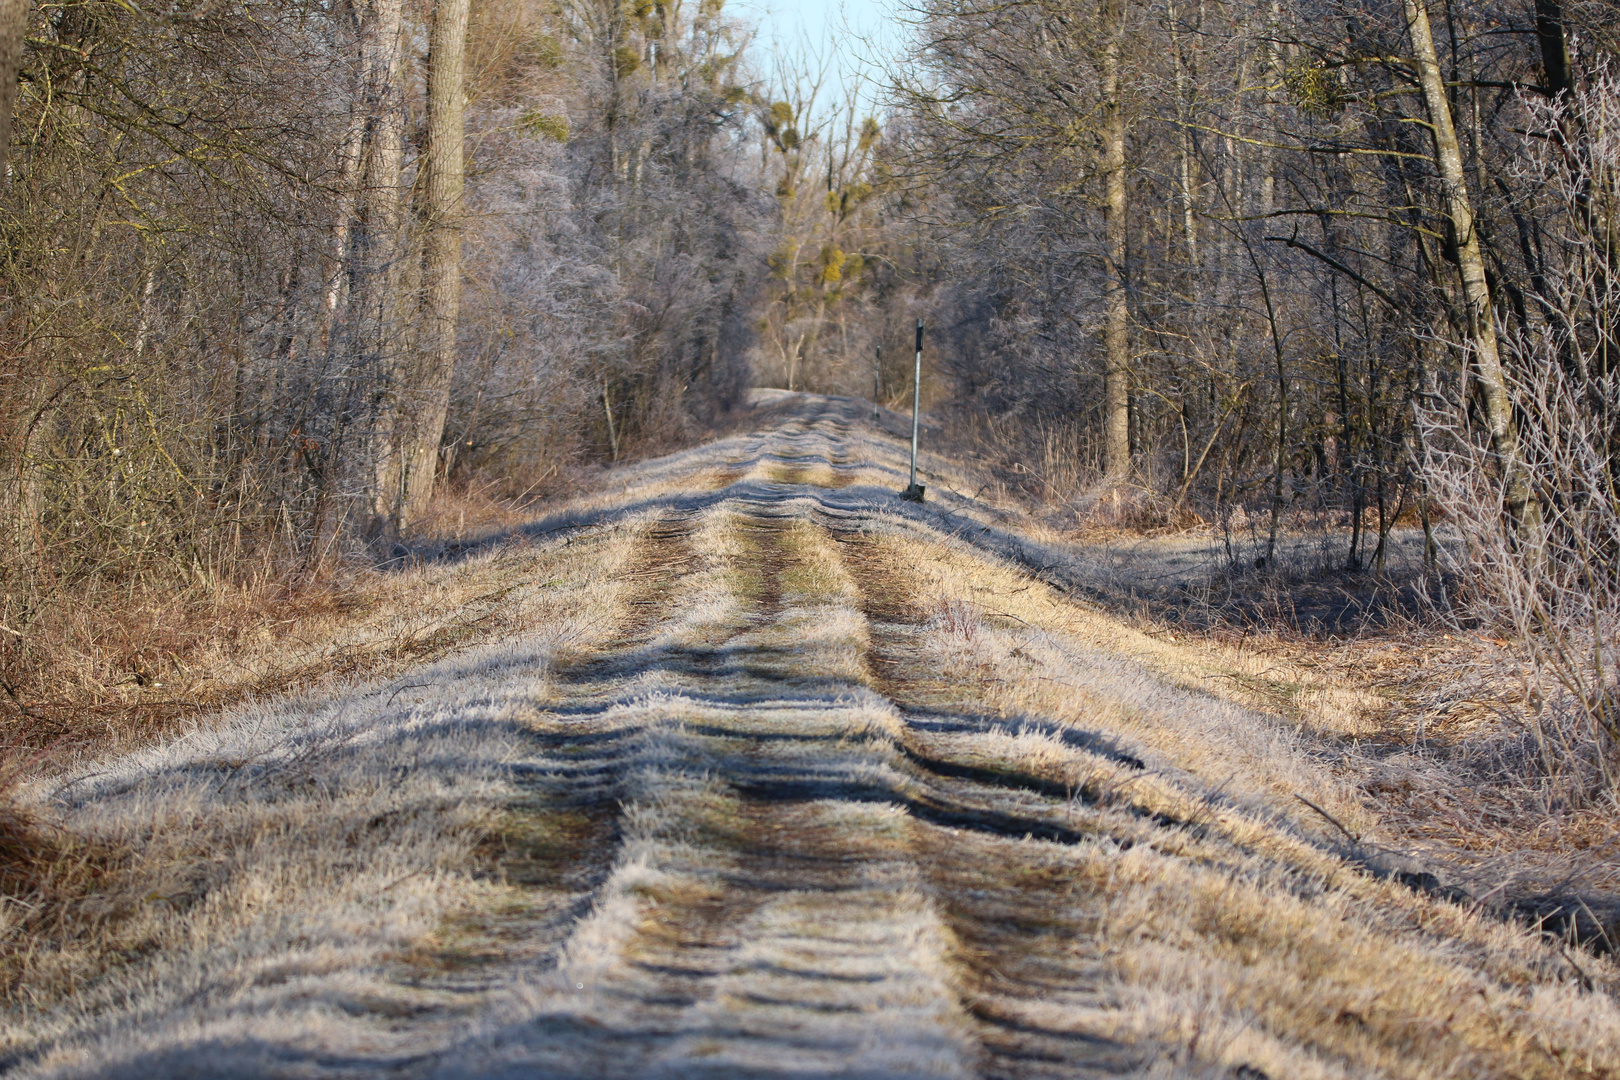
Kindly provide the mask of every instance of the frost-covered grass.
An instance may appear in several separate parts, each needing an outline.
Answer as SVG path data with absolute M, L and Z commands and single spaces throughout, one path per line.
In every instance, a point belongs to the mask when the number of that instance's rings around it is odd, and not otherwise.
M 498 547 L 423 575 L 524 572 L 527 602 L 546 614 L 523 632 L 372 684 L 335 686 L 244 707 L 172 738 L 27 788 L 33 810 L 100 853 L 98 883 L 61 926 L 39 931 L 8 907 L 9 929 L 33 934 L 3 1031 L 20 1076 L 918 1076 L 1043 1075 L 1044 1061 L 1144 1075 L 1225 1076 L 1242 1066 L 1272 1077 L 1604 1076 L 1620 1058 L 1615 964 L 1561 947 L 1475 906 L 1410 888 L 1340 830 L 1388 844 L 1397 839 L 1360 796 L 1342 742 L 1366 724 L 1368 701 L 1310 665 L 1132 628 L 1039 580 L 1060 541 L 1020 531 L 1013 510 L 973 501 L 971 469 L 929 460 L 930 503 L 904 505 L 901 445 L 859 423 L 860 404 L 782 398 L 772 428 L 611 473 L 605 488 L 531 525 L 522 564 Z

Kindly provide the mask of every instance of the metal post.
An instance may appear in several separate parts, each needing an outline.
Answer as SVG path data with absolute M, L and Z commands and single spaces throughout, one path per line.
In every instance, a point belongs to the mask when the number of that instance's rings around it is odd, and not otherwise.
M 920 385 L 922 349 L 924 328 L 923 320 L 918 318 L 916 328 L 913 416 L 913 427 L 911 444 L 910 483 L 901 496 L 907 500 L 919 502 L 923 501 L 925 488 L 917 483 L 916 474 L 920 419 Z
M 876 360 L 874 370 L 874 395 L 872 401 L 872 418 L 875 422 L 879 417 L 879 400 L 881 393 L 881 345 L 876 345 Z

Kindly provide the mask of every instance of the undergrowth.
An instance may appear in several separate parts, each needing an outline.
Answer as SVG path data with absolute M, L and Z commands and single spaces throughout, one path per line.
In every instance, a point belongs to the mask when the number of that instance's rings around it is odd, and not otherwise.
M 421 662 L 513 629 L 513 616 L 501 603 L 511 587 L 483 588 L 449 612 L 413 612 L 411 583 L 398 566 L 331 560 L 312 566 L 255 566 L 232 581 L 222 575 L 195 575 L 180 581 L 79 581 L 44 594 L 21 623 L 28 631 L 0 634 L 0 903 L 9 908 L 9 930 L 0 946 L 0 1000 L 7 999 L 28 962 L 30 944 L 87 931 L 90 922 L 114 919 L 127 889 L 117 854 L 67 830 L 18 798 L 22 785 L 89 757 L 118 753 L 171 736 L 195 720 L 251 698 L 271 697 L 328 677 L 364 677 Z M 455 488 L 436 498 L 422 531 L 439 535 L 502 532 L 526 518 L 521 507 L 490 493 L 488 485 Z

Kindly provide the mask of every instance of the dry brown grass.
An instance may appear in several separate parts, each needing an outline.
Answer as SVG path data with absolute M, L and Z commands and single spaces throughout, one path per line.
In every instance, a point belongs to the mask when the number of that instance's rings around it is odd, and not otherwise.
M 1225 575 L 1220 605 L 1206 603 L 1195 612 L 1163 601 L 1176 594 L 1175 582 L 1223 573 L 1215 560 L 1195 554 L 1214 539 L 1088 535 L 1071 546 L 1077 564 L 1097 566 L 1094 597 L 1148 638 L 1200 658 L 1189 667 L 1210 692 L 1292 720 L 1339 768 L 1379 824 L 1378 843 L 1419 856 L 1443 877 L 1503 908 L 1519 905 L 1538 918 L 1552 898 L 1563 907 L 1590 908 L 1612 938 L 1620 926 L 1620 816 L 1612 805 L 1572 805 L 1536 768 L 1532 730 L 1537 701 L 1525 651 L 1494 629 L 1462 631 L 1401 600 L 1399 581 L 1386 584 L 1370 573 L 1343 584 L 1306 573 L 1291 581 L 1285 574 Z M 1350 619 L 1335 633 L 1299 617 L 1324 592 L 1385 593 L 1379 617 Z M 1315 546 L 1316 537 L 1283 534 L 1284 545 Z M 1585 936 L 1600 949 L 1615 945 L 1589 925 Z M 1143 659 L 1168 672 L 1163 660 Z
M 996 462 L 934 459 L 943 471 L 930 479 L 939 488 L 976 493 L 987 520 L 1001 523 L 1038 546 L 1022 565 L 1058 567 L 1056 582 L 1102 609 L 1070 608 L 1059 625 L 1089 645 L 1125 656 L 1173 684 L 1286 720 L 1305 754 L 1332 765 L 1344 794 L 1323 806 L 1375 848 L 1412 856 L 1448 884 L 1480 897 L 1481 906 L 1562 932 L 1580 922 L 1577 938 L 1600 951 L 1620 943 L 1620 816 L 1613 807 L 1573 806 L 1537 776 L 1531 732 L 1537 700 L 1522 650 L 1493 630 L 1465 631 L 1436 620 L 1422 597 L 1422 533 L 1411 526 L 1392 531 L 1383 573 L 1341 571 L 1348 531 L 1302 513 L 1286 515 L 1274 564 L 1259 572 L 1248 564 L 1267 541 L 1262 526 L 1228 536 L 1207 528 L 1180 532 L 1051 513 L 1027 497 L 1036 489 L 995 482 Z M 1036 618 L 1015 603 L 1031 583 L 1014 579 L 988 592 L 985 574 L 962 570 L 937 577 L 931 614 L 939 626 L 954 627 L 964 603 L 998 626 Z M 965 687 L 981 681 L 967 662 L 941 654 L 940 664 Z M 1273 797 L 1292 802 L 1285 770 L 1243 768 L 1255 775 L 1271 770 Z M 1185 747 L 1201 771 L 1222 767 L 1194 737 Z M 915 554 L 896 560 L 890 572 L 916 574 Z M 1336 826 L 1317 820 L 1330 837 Z
M 548 475 L 539 482 L 523 485 L 504 478 L 486 479 L 474 476 L 462 478 L 456 483 L 439 489 L 413 527 L 418 535 L 434 542 L 461 542 L 498 531 L 514 529 L 531 520 L 543 509 L 546 500 L 577 494 L 584 472 L 573 471 Z
M 58 602 L 48 620 L 34 626 L 28 640 L 12 648 L 7 669 L 9 707 L 4 722 L 11 744 L 36 749 L 49 746 L 53 757 L 126 745 L 165 734 L 178 720 L 217 708 L 247 693 L 274 691 L 277 679 L 246 681 L 225 657 L 278 641 L 307 619 L 343 620 L 367 607 L 367 573 L 333 568 L 322 574 L 292 577 L 282 582 L 259 579 L 240 584 L 211 583 L 173 589 L 142 586 L 77 594 Z
M 26 639 L 0 638 L 0 734 L 7 756 L 44 751 L 36 766 L 80 756 L 127 750 L 172 733 L 178 726 L 246 699 L 287 692 L 325 677 L 378 675 L 443 655 L 447 649 L 478 643 L 514 629 L 502 608 L 500 589 L 472 579 L 437 613 L 421 609 L 414 592 L 424 572 L 397 559 L 380 565 L 333 560 L 307 568 L 259 569 L 234 582 L 199 573 L 190 582 L 167 588 L 144 584 L 87 587 L 58 597 L 48 621 L 34 625 Z M 536 511 L 495 495 L 490 486 L 473 484 L 440 491 L 417 526 L 424 548 L 441 548 L 470 537 L 500 537 L 535 517 Z M 394 638 L 378 632 L 385 625 L 399 630 Z M 501 541 L 522 546 L 521 537 Z
M 232 708 L 324 686 L 335 690 L 359 680 L 385 678 L 472 647 L 534 631 L 554 612 L 534 596 L 547 581 L 546 557 L 518 536 L 468 560 L 390 568 L 339 563 L 279 581 L 264 575 L 238 585 L 201 579 L 179 589 L 134 588 L 58 602 L 49 625 L 35 627 L 26 650 L 12 649 L 5 714 L 0 715 L 0 899 L 13 917 L 0 948 L 0 1000 L 48 1000 L 98 971 L 111 958 L 142 953 L 143 945 L 123 929 L 148 901 L 147 892 L 168 890 L 179 868 L 210 863 L 209 839 L 134 859 L 121 844 L 85 834 L 37 812 L 37 800 L 18 800 L 18 786 L 167 740 L 218 719 Z M 533 518 L 509 503 L 478 492 L 452 491 L 437 499 L 423 528 L 428 533 L 450 520 L 486 536 Z M 47 970 L 70 941 L 80 959 L 59 971 Z
M 0 947 L 0 998 L 6 995 L 13 983 L 14 965 L 8 962 L 27 939 L 57 930 L 68 907 L 83 898 L 109 868 L 107 852 L 42 819 L 17 799 L 17 789 L 42 754 L 13 745 L 0 754 L 0 897 L 22 912 L 16 939 L 8 936 Z
M 1503 917 L 1505 905 L 1483 901 L 1460 906 L 1387 878 L 1345 873 L 1339 823 L 1378 848 L 1421 849 L 1411 821 L 1366 798 L 1371 759 L 1356 752 L 1367 740 L 1385 737 L 1398 715 L 1380 680 L 1405 671 L 1415 647 L 1365 639 L 1326 648 L 1289 636 L 1253 636 L 1243 644 L 1126 625 L 1066 601 L 1009 568 L 988 567 L 957 544 L 900 536 L 867 546 L 863 558 L 885 561 L 874 580 L 907 577 L 936 598 L 926 613 L 924 661 L 904 677 L 914 693 L 1007 717 L 1010 726 L 995 757 L 1093 795 L 1104 808 L 1119 799 L 1172 820 L 1196 822 L 1199 831 L 1085 863 L 1084 889 L 1101 905 L 1096 934 L 1108 943 L 1107 964 L 1130 990 L 1102 1036 L 1127 1032 L 1201 1046 L 1222 1061 L 1247 1063 L 1271 1076 L 1422 1075 L 1461 1065 L 1485 1075 L 1610 1075 L 1614 1013 L 1603 994 L 1584 998 L 1578 987 L 1615 986 L 1613 965 L 1530 939 Z M 1117 733 L 1150 762 L 1145 774 L 1090 760 L 1036 734 L 1010 730 L 1024 716 L 1059 718 L 1079 728 Z M 1466 839 L 1510 844 L 1533 831 L 1522 813 L 1515 823 L 1476 824 Z M 1451 642 L 1428 658 L 1441 669 L 1472 643 Z M 1277 868 L 1289 865 L 1323 887 L 1302 889 Z M 1225 843 L 1248 853 L 1235 867 L 1217 853 Z M 1331 813 L 1333 825 L 1298 804 L 1301 794 Z M 1156 681 L 1184 688 L 1179 698 Z
M 623 617 L 616 588 L 598 576 L 621 568 L 645 519 L 634 515 L 624 526 L 545 544 L 510 543 L 462 560 L 373 575 L 365 604 L 305 616 L 298 632 L 256 644 L 230 661 L 243 686 L 299 672 L 302 688 L 242 703 L 163 738 L 125 739 L 91 763 L 83 750 L 54 760 L 38 752 L 5 783 L 6 806 L 30 808 L 0 821 L 26 876 L 12 875 L 0 914 L 0 994 L 7 1012 L 0 1055 L 31 1054 L 45 1032 L 98 1026 L 95 1017 L 129 995 L 186 993 L 202 979 L 227 1000 L 253 986 L 296 995 L 307 980 L 332 979 L 334 990 L 387 1008 L 388 984 L 346 975 L 359 960 L 376 967 L 420 949 L 469 899 L 492 887 L 473 878 L 477 850 L 500 825 L 512 721 L 547 681 L 551 657 L 589 644 Z

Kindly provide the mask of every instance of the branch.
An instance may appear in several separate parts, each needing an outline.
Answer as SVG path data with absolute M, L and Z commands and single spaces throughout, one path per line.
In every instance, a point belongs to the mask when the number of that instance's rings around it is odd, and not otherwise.
M 1361 155 L 1432 162 L 1434 155 L 1331 143 L 1292 143 L 1276 142 L 1242 135 L 1212 126 L 1171 119 L 1166 122 L 1190 130 L 1199 131 L 1257 147 L 1307 153 Z M 1423 121 L 1412 121 L 1422 125 Z
M 1374 292 L 1381 299 L 1397 314 L 1404 314 L 1402 307 L 1384 290 L 1342 262 L 1304 242 L 1291 237 L 1273 237 L 1264 237 L 1267 242 L 1281 242 L 1290 247 L 1302 250 L 1318 259 Z

